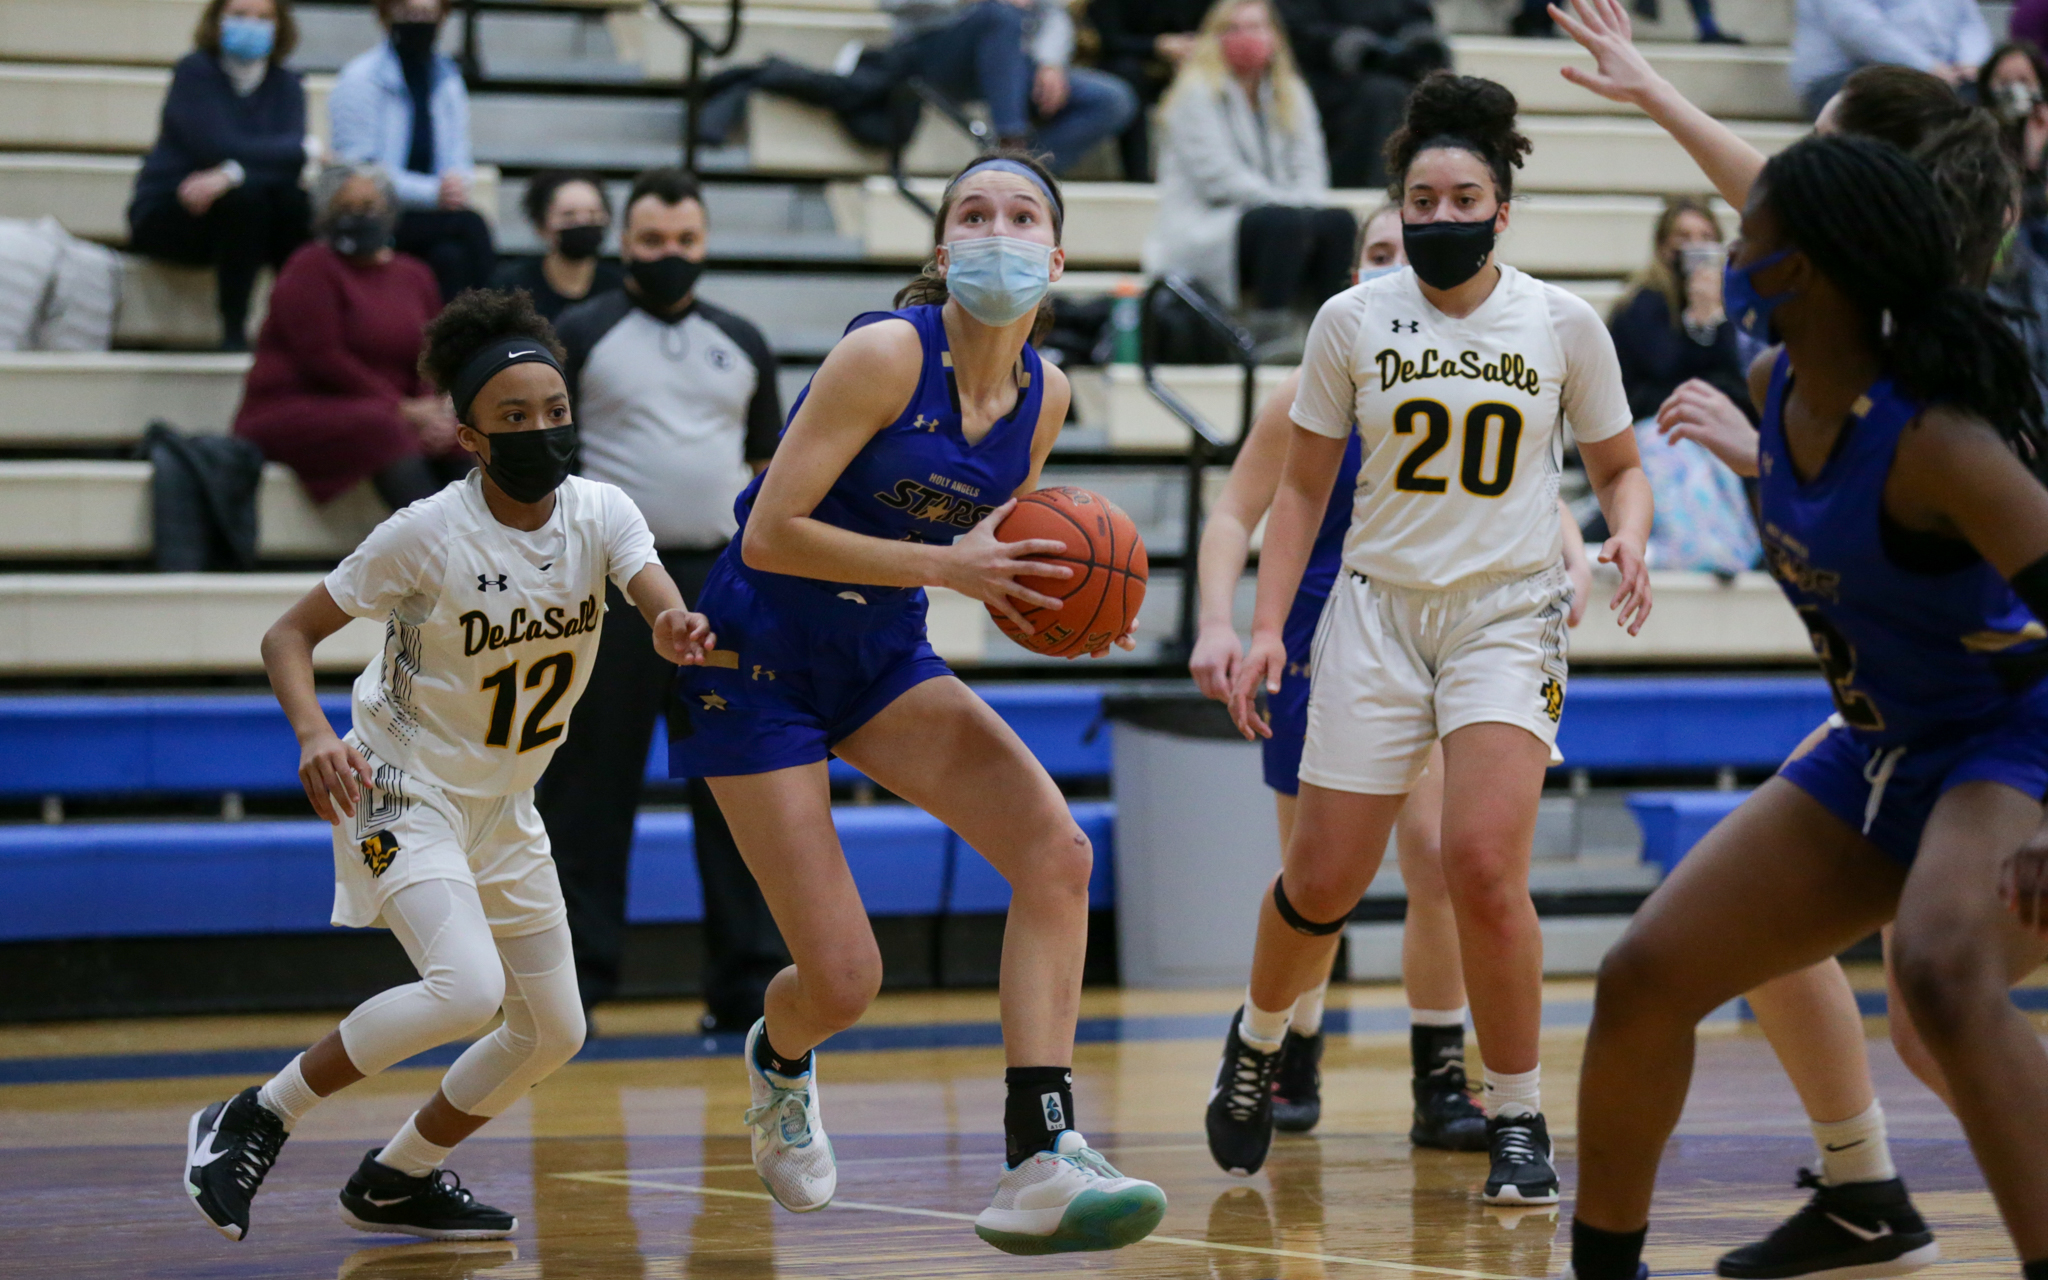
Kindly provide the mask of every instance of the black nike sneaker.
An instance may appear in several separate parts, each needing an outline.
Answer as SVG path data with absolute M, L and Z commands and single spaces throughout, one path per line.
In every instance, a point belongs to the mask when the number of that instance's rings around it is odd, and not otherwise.
M 1217 1078 L 1207 1106 L 1206 1126 L 1209 1149 L 1217 1164 L 1227 1172 L 1247 1176 L 1259 1172 L 1269 1152 L 1274 1128 L 1273 1087 L 1282 1052 L 1262 1052 L 1245 1045 L 1238 1032 L 1243 1012 L 1241 1008 L 1232 1020 Z
M 1416 1077 L 1411 1082 L 1414 1106 L 1410 1137 L 1411 1144 L 1418 1147 L 1465 1152 L 1487 1151 L 1491 1145 L 1486 1114 L 1469 1096 L 1462 1063 L 1453 1062 L 1424 1077 Z
M 1320 1118 L 1320 1063 L 1325 1043 L 1323 1034 L 1303 1035 L 1290 1029 L 1285 1035 L 1273 1084 L 1273 1128 L 1286 1132 L 1307 1132 L 1314 1129 Z
M 440 1168 L 418 1178 L 376 1162 L 377 1149 L 372 1149 L 340 1193 L 340 1215 L 348 1225 L 365 1232 L 407 1234 L 436 1240 L 491 1240 L 506 1237 L 516 1229 L 517 1219 L 509 1213 L 478 1202 L 452 1171 Z
M 1559 1181 L 1551 1160 L 1552 1148 L 1545 1120 L 1539 1112 L 1510 1118 L 1497 1116 L 1487 1119 L 1491 1167 L 1482 1198 L 1490 1204 L 1550 1204 L 1559 1200 Z
M 1912 1203 L 1901 1179 L 1827 1186 L 1811 1170 L 1801 1169 L 1797 1185 L 1815 1191 L 1808 1203 L 1766 1238 L 1720 1257 L 1715 1272 L 1740 1280 L 1781 1280 L 1792 1277 L 1826 1277 L 1830 1280 L 1856 1280 L 1903 1275 L 1929 1266 L 1940 1258 L 1939 1245 Z
M 252 1086 L 229 1100 L 209 1105 L 193 1115 L 189 1123 L 185 1187 L 196 1206 L 214 1227 L 231 1240 L 245 1239 L 249 1226 L 250 1205 L 288 1136 L 280 1118 L 257 1103 L 258 1089 Z

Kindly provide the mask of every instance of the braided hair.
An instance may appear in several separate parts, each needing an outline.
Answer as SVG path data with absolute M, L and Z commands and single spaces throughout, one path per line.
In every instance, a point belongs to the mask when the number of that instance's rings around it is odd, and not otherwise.
M 2048 457 L 2048 427 L 2025 349 L 1986 296 L 1962 282 L 1956 239 L 1940 194 L 1927 172 L 1895 147 L 1865 137 L 1806 138 L 1771 158 L 1760 177 L 1764 200 L 1790 240 L 1859 312 L 1884 371 L 1914 400 L 1956 406 L 1981 416 L 2038 473 Z

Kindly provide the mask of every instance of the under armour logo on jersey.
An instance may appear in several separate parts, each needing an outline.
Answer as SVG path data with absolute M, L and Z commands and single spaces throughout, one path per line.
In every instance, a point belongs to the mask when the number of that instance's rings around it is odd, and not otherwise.
M 1419 320 L 1403 320 L 1395 317 L 1392 321 L 1392 331 L 1397 334 L 1405 332 L 1413 334 L 1419 333 Z M 1403 328 L 1404 324 L 1408 327 Z
M 777 671 L 770 669 L 766 669 L 762 664 L 754 664 L 752 670 L 752 679 L 758 680 L 765 678 L 770 681 L 777 680 Z
M 1060 1131 L 1068 1127 L 1060 1094 L 1056 1092 L 1046 1092 L 1041 1099 L 1047 1131 Z
M 477 575 L 478 591 L 487 592 L 494 588 L 502 592 L 508 590 L 506 574 L 498 574 L 493 582 L 490 575 L 481 573 Z

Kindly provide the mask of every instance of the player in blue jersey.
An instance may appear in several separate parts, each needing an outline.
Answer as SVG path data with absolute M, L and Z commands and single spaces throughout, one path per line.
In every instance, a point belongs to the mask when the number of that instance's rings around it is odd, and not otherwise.
M 1071 571 L 1027 559 L 1062 549 L 1056 540 L 999 543 L 993 532 L 1020 494 L 1032 491 L 1069 406 L 1068 379 L 1029 345 L 1043 297 L 1063 269 L 1061 196 L 1054 178 L 1027 156 L 1004 154 L 975 160 L 949 183 L 934 223 L 934 258 L 898 298 L 899 311 L 858 316 L 797 401 L 773 463 L 735 503 L 741 530 L 709 577 L 698 606 L 714 621 L 722 657 L 679 683 L 670 772 L 707 778 L 796 961 L 775 978 L 746 1044 L 754 1165 L 778 1203 L 799 1212 L 824 1208 L 836 1189 L 836 1165 L 819 1114 L 814 1045 L 857 1022 L 881 985 L 882 959 L 832 823 L 826 759 L 832 753 L 945 823 L 1005 875 L 1012 888 L 1000 973 L 1006 1059 L 1006 1161 L 992 1205 L 975 1222 L 983 1239 L 1013 1254 L 1116 1248 L 1149 1234 L 1166 1205 L 1155 1185 L 1121 1176 L 1076 1130 L 1070 1071 L 1086 939 L 1091 849 L 1056 785 L 1012 729 L 947 668 L 926 639 L 924 586 L 945 586 L 1001 609 L 1029 633 L 1014 604 L 1057 605 L 1016 581 L 1021 576 L 1067 577 Z
M 1410 1139 L 1417 1146 L 1482 1152 L 1489 1147 L 1485 1113 L 1468 1095 L 1464 1059 L 1465 987 L 1454 916 L 1441 865 L 1442 763 L 1440 748 L 1400 811 L 1396 840 L 1406 897 L 1401 969 L 1410 1010 L 1413 1112 Z M 1244 651 L 1235 623 L 1235 597 L 1248 557 L 1252 531 L 1270 507 L 1282 471 L 1299 371 L 1287 376 L 1259 411 L 1204 527 L 1199 556 L 1200 628 L 1189 666 L 1198 686 L 1207 695 L 1226 702 Z M 1355 434 L 1349 441 L 1284 634 L 1289 659 L 1279 692 L 1266 699 L 1273 735 L 1261 742 L 1265 782 L 1275 793 L 1280 845 L 1290 840 L 1307 721 L 1311 640 L 1340 565 L 1360 460 L 1360 441 Z M 1315 1128 L 1320 1116 L 1319 1067 L 1324 1042 L 1321 1027 L 1328 982 L 1304 992 L 1294 1005 L 1273 1080 L 1273 1129 L 1297 1133 Z M 1404 266 L 1399 208 L 1388 205 L 1365 222 L 1358 236 L 1354 266 L 1357 282 Z M 1578 528 L 1565 516 L 1565 554 L 1575 593 L 1569 621 L 1576 626 L 1589 599 L 1590 574 Z
M 1726 284 L 1730 315 L 1773 328 L 1785 343 L 1752 369 L 1752 390 L 1764 410 L 1759 455 L 1763 531 L 1772 570 L 1812 633 L 1842 721 L 1705 838 L 1646 903 L 1602 969 L 1581 1084 L 1580 1183 L 1571 1267 L 1579 1280 L 1637 1278 L 1658 1158 L 1684 1104 L 1697 1019 L 1757 983 L 1816 962 L 1892 920 L 1893 960 L 1904 1005 L 1953 1090 L 1956 1110 L 2031 1280 L 2048 1280 L 2048 1168 L 2038 1160 L 2038 1135 L 2048 1128 L 2048 1055 L 2007 996 L 2011 958 L 2038 946 L 2006 906 L 2015 859 L 2038 828 L 2048 773 L 2048 490 L 2037 473 L 2048 450 L 2039 395 L 2023 348 L 1988 302 L 1963 283 L 1953 230 L 1931 178 L 1897 149 L 1864 138 L 1804 140 L 1770 160 L 1752 190 Z M 1888 1224 L 1866 1236 L 1878 1248 L 1898 1230 Z

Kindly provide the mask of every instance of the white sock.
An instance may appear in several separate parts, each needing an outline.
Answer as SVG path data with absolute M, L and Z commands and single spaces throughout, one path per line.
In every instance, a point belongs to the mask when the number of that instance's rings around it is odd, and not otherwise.
M 448 1157 L 453 1148 L 437 1146 L 422 1138 L 415 1126 L 416 1112 L 374 1157 L 377 1162 L 413 1177 L 422 1177 L 437 1169 Z
M 1240 1039 L 1248 1046 L 1265 1053 L 1277 1052 L 1281 1047 L 1292 1016 L 1292 1006 L 1276 1012 L 1261 1009 L 1253 1002 L 1248 989 L 1239 1029 Z
M 1411 1006 L 1409 1010 L 1411 1025 L 1431 1027 L 1463 1027 L 1467 1013 L 1466 1008 L 1462 1007 L 1451 1010 L 1440 1010 L 1422 1009 Z
M 1522 1116 L 1541 1112 L 1541 1065 L 1522 1073 L 1499 1073 L 1489 1066 L 1485 1070 L 1485 1104 L 1489 1115 L 1508 1117 Z
M 1811 1127 L 1819 1150 L 1824 1183 L 1833 1187 L 1849 1183 L 1887 1181 L 1898 1175 L 1889 1150 L 1885 1119 L 1880 1102 L 1874 1100 L 1864 1112 L 1852 1118 L 1830 1123 L 1813 1123 Z
M 280 1118 L 286 1133 L 291 1132 L 299 1121 L 323 1099 L 308 1086 L 302 1073 L 303 1054 L 296 1056 L 274 1077 L 259 1089 L 257 1103 Z
M 1291 1028 L 1302 1036 L 1313 1037 L 1321 1031 L 1328 986 L 1327 980 L 1299 996 L 1292 1008 Z

